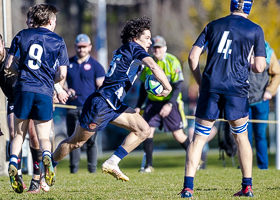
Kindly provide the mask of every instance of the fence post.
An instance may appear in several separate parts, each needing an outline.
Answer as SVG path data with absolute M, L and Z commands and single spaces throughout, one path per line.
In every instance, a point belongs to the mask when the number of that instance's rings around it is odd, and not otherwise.
M 280 92 L 280 87 L 279 85 L 277 92 L 275 100 L 276 102 L 275 101 L 276 107 L 276 117 L 277 121 L 276 136 L 276 169 L 279 170 L 280 170 L 280 122 L 279 124 L 280 120 L 280 97 L 279 90 Z

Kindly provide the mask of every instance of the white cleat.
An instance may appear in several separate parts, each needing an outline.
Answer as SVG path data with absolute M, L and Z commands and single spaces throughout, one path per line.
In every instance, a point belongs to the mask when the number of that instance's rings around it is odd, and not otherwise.
M 40 183 L 40 185 L 43 191 L 48 192 L 49 192 L 50 188 L 50 186 L 46 183 L 45 179 L 45 175 L 44 174 L 41 178 Z
M 129 181 L 129 178 L 120 171 L 122 170 L 120 170 L 118 165 L 116 165 L 108 163 L 108 161 L 105 161 L 102 165 L 102 172 L 107 173 L 113 176 L 118 180 L 127 181 Z

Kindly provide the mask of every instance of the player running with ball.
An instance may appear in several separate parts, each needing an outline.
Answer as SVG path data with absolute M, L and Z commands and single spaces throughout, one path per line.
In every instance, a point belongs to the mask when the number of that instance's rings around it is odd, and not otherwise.
M 149 67 L 156 78 L 162 84 L 164 89 L 159 96 L 167 96 L 172 90 L 167 78 L 163 71 L 150 56 L 147 52 L 151 44 L 151 34 L 150 30 L 151 24 L 151 20 L 145 16 L 127 22 L 121 34 L 121 37 L 123 45 L 115 51 L 103 84 L 98 91 L 93 93 L 88 97 L 83 106 L 82 113 L 76 126 L 74 134 L 60 143 L 53 155 L 54 166 L 71 151 L 82 146 L 93 134 L 104 129 L 108 123 L 127 129 L 131 132 L 110 158 L 103 163 L 102 168 L 103 172 L 108 173 L 121 180 L 127 181 L 130 179 L 120 171 L 118 164 L 122 159 L 148 137 L 151 131 L 147 122 L 143 119 L 141 115 L 137 113 L 130 107 L 122 103 L 124 98 L 145 65 Z

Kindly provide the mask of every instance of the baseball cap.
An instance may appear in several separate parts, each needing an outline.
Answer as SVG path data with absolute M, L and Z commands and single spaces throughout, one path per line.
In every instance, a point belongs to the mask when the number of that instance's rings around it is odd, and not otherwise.
M 152 46 L 156 46 L 161 47 L 166 46 L 166 42 L 165 39 L 161 36 L 158 35 L 152 38 Z
M 83 34 L 79 34 L 76 38 L 75 44 L 78 46 L 86 46 L 90 44 L 91 44 L 91 40 L 90 39 L 87 35 L 82 33 Z

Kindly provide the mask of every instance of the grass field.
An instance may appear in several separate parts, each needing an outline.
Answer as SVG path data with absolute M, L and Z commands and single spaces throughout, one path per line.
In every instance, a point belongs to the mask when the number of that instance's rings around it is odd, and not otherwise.
M 108 158 L 110 154 L 105 154 L 98 161 L 98 172 L 94 174 L 88 173 L 86 160 L 82 159 L 80 165 L 80 169 L 77 174 L 70 174 L 68 166 L 70 161 L 66 159 L 60 162 L 57 171 L 57 180 L 55 186 L 52 187 L 50 192 L 46 193 L 42 191 L 38 194 L 28 194 L 25 190 L 23 194 L 18 194 L 12 191 L 8 177 L 0 177 L 0 199 L 100 199 L 159 199 L 180 199 L 180 195 L 176 195 L 181 191 L 183 184 L 185 156 L 183 151 L 167 151 L 154 154 L 154 166 L 156 171 L 154 173 L 144 174 L 138 172 L 141 161 L 141 153 L 133 153 L 125 158 L 120 164 L 121 169 L 131 180 L 127 182 L 116 181 L 111 175 L 101 173 L 101 164 Z M 194 182 L 195 186 L 194 193 L 195 199 L 240 199 L 231 196 L 241 188 L 241 174 L 240 170 L 233 166 L 230 158 L 226 157 L 226 167 L 224 168 L 217 151 L 214 153 L 210 153 L 207 162 L 207 169 L 198 171 Z M 254 163 L 253 174 L 253 187 L 255 199 L 280 199 L 280 171 L 275 169 L 275 155 L 270 155 L 270 163 L 269 170 L 259 170 Z M 24 180 L 28 187 L 31 176 L 24 175 Z M 237 159 L 235 159 L 236 164 L 237 166 Z

